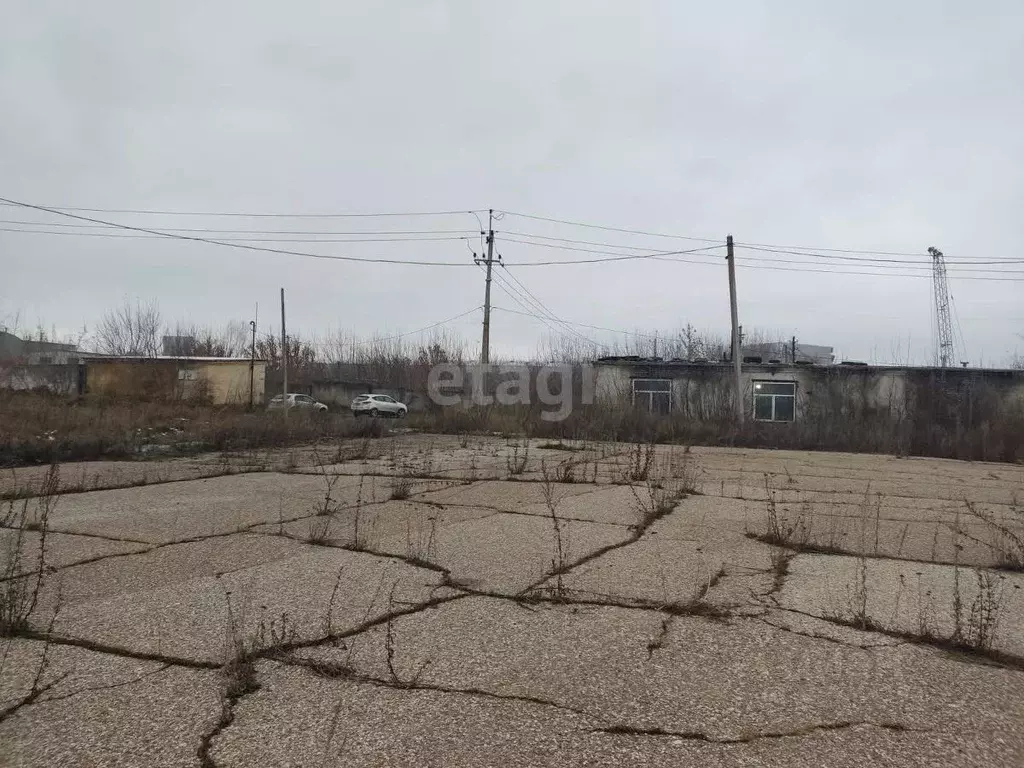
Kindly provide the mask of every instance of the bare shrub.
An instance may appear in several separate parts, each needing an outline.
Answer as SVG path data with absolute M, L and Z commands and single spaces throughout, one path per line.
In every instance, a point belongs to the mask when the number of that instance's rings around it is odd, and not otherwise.
M 427 518 L 428 525 L 424 528 L 418 525 L 414 527 L 412 521 L 407 518 L 406 559 L 411 563 L 417 565 L 432 566 L 435 555 L 436 541 L 436 531 L 437 519 L 432 516 Z
M 785 517 L 780 517 L 776 497 L 776 492 L 769 474 L 765 472 L 764 479 L 766 494 L 766 530 L 763 534 L 752 536 L 768 544 L 796 550 L 800 550 L 806 547 L 809 534 L 809 529 L 802 513 L 793 522 L 789 522 Z
M 506 463 L 508 472 L 510 476 L 517 476 L 524 473 L 528 464 L 530 443 L 528 439 L 523 439 L 521 443 L 517 440 L 510 444 L 511 449 L 511 453 L 506 456 Z
M 391 488 L 390 497 L 393 500 L 404 500 L 410 497 L 413 485 L 411 478 L 407 476 L 399 476 L 394 481 Z
M 994 553 L 998 567 L 1009 570 L 1024 571 L 1024 537 L 999 519 L 992 513 L 983 510 L 965 498 L 964 503 L 968 513 L 973 519 L 982 523 L 988 533 L 988 540 L 980 539 L 959 524 L 959 514 L 954 525 L 954 533 L 958 535 L 988 547 Z M 1014 498 L 1009 509 L 1010 515 L 1024 522 L 1024 511 L 1018 508 L 1017 498 Z
M 557 506 L 559 501 L 556 497 L 554 487 L 556 481 L 548 471 L 546 464 L 542 461 L 542 488 L 545 504 L 548 510 L 552 523 L 554 552 L 553 553 L 551 574 L 555 576 L 554 592 L 557 597 L 562 597 L 565 593 L 563 575 L 569 568 L 568 554 L 568 543 L 565 539 L 567 532 L 563 530 L 563 524 L 557 513 Z
M 655 456 L 655 445 L 651 443 L 642 443 L 638 442 L 633 445 L 628 454 L 628 462 L 623 477 L 624 482 L 629 483 L 646 481 L 650 475 Z
M 30 621 L 37 607 L 46 574 L 46 550 L 50 515 L 59 500 L 60 470 L 58 465 L 51 465 L 42 482 L 38 498 L 9 501 L 0 521 L 0 533 L 5 533 L 3 566 L 0 584 L 0 636 L 14 636 L 30 630 Z M 29 532 L 39 534 L 33 553 L 26 552 Z

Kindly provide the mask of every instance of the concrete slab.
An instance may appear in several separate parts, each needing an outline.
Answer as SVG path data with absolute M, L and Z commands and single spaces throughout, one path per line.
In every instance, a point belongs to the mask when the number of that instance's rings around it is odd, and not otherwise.
M 219 457 L 167 458 L 153 460 L 70 462 L 59 465 L 59 490 L 64 493 L 139 486 L 263 470 L 264 464 L 257 459 L 227 459 Z M 0 473 L 0 497 L 34 496 L 40 493 L 49 465 L 7 468 Z
M 55 531 L 140 540 L 156 544 L 242 530 L 249 526 L 297 518 L 315 513 L 326 497 L 326 481 L 321 477 L 292 474 L 260 473 L 77 494 L 62 498 L 51 516 L 51 529 Z M 358 498 L 371 501 L 375 498 L 376 484 L 368 478 L 360 485 L 360 478 L 342 478 L 337 481 L 332 491 L 332 501 L 341 506 L 355 504 Z
M 336 546 L 377 550 L 382 539 L 394 540 L 404 535 L 407 545 L 404 556 L 427 559 L 438 529 L 494 514 L 493 510 L 459 506 L 444 506 L 411 501 L 391 501 L 344 509 L 332 515 L 310 517 L 288 523 L 259 526 L 253 531 L 271 534 L 283 533 L 301 540 L 319 540 Z
M 1024 747 L 1024 741 L 1012 724 L 1024 716 L 1024 673 L 965 664 L 928 650 L 905 646 L 869 650 L 823 641 L 768 626 L 754 619 L 737 620 L 727 627 L 698 618 L 677 617 L 664 632 L 658 612 L 572 606 L 536 606 L 533 611 L 507 601 L 469 598 L 396 620 L 392 628 L 393 661 L 399 680 L 407 682 L 418 674 L 417 686 L 477 691 L 541 700 L 599 722 L 603 728 L 660 731 L 715 741 L 746 741 L 760 754 L 759 736 L 767 741 L 847 728 L 854 723 L 874 723 L 865 730 L 912 729 L 928 734 L 927 742 L 955 743 L 964 755 L 993 755 L 997 765 L 1010 765 Z M 347 649 L 321 648 L 302 650 L 302 657 L 347 661 L 357 673 L 390 682 L 385 628 L 377 628 L 355 638 Z M 794 760 L 806 744 L 793 742 L 788 753 Z M 663 634 L 659 648 L 648 650 L 649 640 Z M 908 766 L 916 764 L 911 751 L 902 752 Z M 878 732 L 866 739 L 878 745 Z
M 201 735 L 212 729 L 221 713 L 220 697 L 221 681 L 218 672 L 170 667 L 161 663 L 130 659 L 73 648 L 51 646 L 47 654 L 49 664 L 44 680 L 61 680 L 32 704 L 21 708 L 0 722 L 0 764 L 22 768 L 59 766 L 88 767 L 103 765 L 174 767 L 196 764 Z M 0 702 L 20 699 L 32 682 L 21 672 L 34 669 L 44 643 L 32 641 L 16 641 L 8 653 L 0 685 Z
M 267 564 L 302 555 L 309 551 L 307 545 L 281 537 L 253 534 L 235 534 L 192 542 L 156 547 L 142 554 L 112 557 L 63 569 L 48 576 L 40 607 L 43 616 L 54 607 L 58 589 L 61 604 L 66 607 L 76 604 L 116 596 L 126 596 L 174 586 L 202 577 L 210 577 Z
M 449 570 L 453 579 L 459 583 L 475 589 L 512 593 L 525 589 L 551 572 L 557 549 L 552 521 L 544 518 L 495 512 L 490 515 L 443 527 L 437 531 L 430 561 Z M 562 520 L 561 524 L 563 548 L 566 562 L 573 562 L 599 549 L 626 540 L 630 534 L 624 527 Z M 380 538 L 377 545 L 378 551 L 404 555 L 409 548 L 405 533 Z
M 441 574 L 373 556 L 331 548 L 307 547 L 302 553 L 270 563 L 242 568 L 217 576 L 203 576 L 141 591 L 115 593 L 101 598 L 75 602 L 59 612 L 54 628 L 55 633 L 142 653 L 152 653 L 204 662 L 223 662 L 229 633 L 246 642 L 255 642 L 263 634 L 284 632 L 290 640 L 309 640 L 351 628 L 404 604 L 421 602 L 449 593 L 440 587 Z M 397 603 L 389 607 L 391 593 Z
M 800 611 L 824 618 L 835 617 L 845 621 L 856 621 L 862 615 L 873 624 L 901 633 L 933 635 L 940 638 L 952 638 L 959 627 L 961 637 L 969 641 L 991 636 L 991 648 L 1024 658 L 1024 574 L 953 566 L 843 556 L 802 554 L 793 558 L 778 603 L 781 607 Z M 955 596 L 960 592 L 959 622 Z
M 44 556 L 45 568 L 62 568 L 108 556 L 143 551 L 149 548 L 149 544 L 126 541 L 117 541 L 85 536 L 48 532 L 45 539 Z M 35 531 L 25 531 L 20 534 L 12 529 L 0 529 L 0 574 L 9 575 L 38 571 L 41 534 Z M 16 555 L 15 544 L 20 544 Z M 17 568 L 13 566 L 17 559 Z

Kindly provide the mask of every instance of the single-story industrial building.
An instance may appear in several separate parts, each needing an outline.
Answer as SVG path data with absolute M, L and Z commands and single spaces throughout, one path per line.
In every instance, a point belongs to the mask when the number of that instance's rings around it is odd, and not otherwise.
M 943 405 L 940 410 L 963 409 L 965 419 L 982 418 L 996 406 L 1024 407 L 1024 370 L 866 365 L 858 362 L 833 365 L 749 362 L 742 364 L 741 379 L 745 412 L 752 421 L 781 424 L 792 423 L 817 413 L 887 415 L 896 419 L 905 418 L 913 407 Z M 651 412 L 677 412 L 697 420 L 716 420 L 733 414 L 734 370 L 730 362 L 693 362 L 629 356 L 603 358 L 595 361 L 595 398 L 602 402 L 628 402 Z
M 214 404 L 234 404 L 263 403 L 267 361 L 220 357 L 171 357 L 97 356 L 85 360 L 85 394 L 155 399 L 200 400 Z

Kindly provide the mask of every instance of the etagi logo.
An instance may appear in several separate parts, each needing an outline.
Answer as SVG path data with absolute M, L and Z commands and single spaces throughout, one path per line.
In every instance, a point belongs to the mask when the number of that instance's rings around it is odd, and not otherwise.
M 574 372 L 579 373 L 579 404 L 588 405 L 594 403 L 594 386 L 593 369 L 591 365 L 574 366 L 567 364 L 552 364 L 532 368 L 526 365 L 504 364 L 474 364 L 468 365 L 440 364 L 432 367 L 428 374 L 427 386 L 430 399 L 439 406 L 450 407 L 469 404 L 481 406 L 494 405 L 531 405 L 533 394 L 541 405 L 552 407 L 541 411 L 541 420 L 554 422 L 561 421 L 568 417 L 574 406 Z M 467 377 L 471 384 L 469 400 L 465 395 Z M 488 393 L 487 381 L 494 382 L 493 394 Z

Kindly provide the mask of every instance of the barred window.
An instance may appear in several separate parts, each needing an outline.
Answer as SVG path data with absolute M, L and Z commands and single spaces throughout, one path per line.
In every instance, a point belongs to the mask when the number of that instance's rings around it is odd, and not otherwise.
M 651 412 L 660 413 L 668 413 L 671 408 L 671 380 L 665 379 L 632 379 L 632 396 L 633 404 Z
M 756 421 L 781 422 L 791 422 L 795 420 L 795 397 L 796 383 L 780 381 L 753 381 L 753 401 L 754 411 L 753 416 Z

